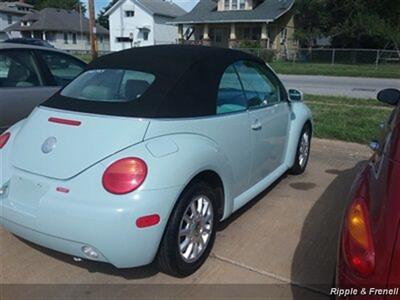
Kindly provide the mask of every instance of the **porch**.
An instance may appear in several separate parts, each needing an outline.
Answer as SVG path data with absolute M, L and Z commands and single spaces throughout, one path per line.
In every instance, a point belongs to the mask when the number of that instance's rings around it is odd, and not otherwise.
M 191 24 L 190 30 L 184 32 L 183 28 L 183 24 L 178 25 L 178 39 L 181 44 L 192 44 L 234 48 L 254 47 L 255 46 L 267 49 L 278 49 L 284 40 L 280 39 L 280 33 L 281 31 L 276 24 L 258 23 L 206 23 L 202 24 Z

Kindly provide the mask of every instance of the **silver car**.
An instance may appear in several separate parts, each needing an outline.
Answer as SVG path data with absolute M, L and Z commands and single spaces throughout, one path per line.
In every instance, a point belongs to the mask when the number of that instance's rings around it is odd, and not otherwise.
M 36 106 L 47 99 L 63 86 L 68 83 L 84 70 L 86 63 L 68 54 L 55 49 L 35 46 L 15 44 L 1 43 L 0 46 L 0 133 L 16 122 L 26 117 L 33 109 Z

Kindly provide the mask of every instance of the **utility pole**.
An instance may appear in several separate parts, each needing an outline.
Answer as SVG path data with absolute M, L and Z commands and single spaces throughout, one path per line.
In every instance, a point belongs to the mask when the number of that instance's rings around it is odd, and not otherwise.
M 98 56 L 97 50 L 96 31 L 95 12 L 94 4 L 94 0 L 88 0 L 89 18 L 89 29 L 91 45 L 91 51 L 92 59 L 96 59 Z

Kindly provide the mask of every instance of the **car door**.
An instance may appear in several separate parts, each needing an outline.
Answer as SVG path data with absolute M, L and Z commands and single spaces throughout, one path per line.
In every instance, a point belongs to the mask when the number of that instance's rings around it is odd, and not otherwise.
M 218 118 L 214 120 L 219 124 L 215 128 L 213 134 L 221 147 L 230 163 L 233 175 L 232 186 L 232 198 L 241 194 L 249 188 L 249 179 L 251 168 L 252 159 L 251 154 L 251 150 L 249 146 L 250 142 L 250 135 L 249 116 L 247 110 L 247 101 L 235 67 L 231 64 L 225 71 L 220 81 L 218 92 L 216 113 Z
M 55 86 L 62 87 L 69 83 L 83 71 L 86 66 L 84 62 L 70 55 L 61 52 L 41 50 L 36 51 L 39 60 L 40 60 L 42 65 L 45 70 L 49 75 L 50 84 Z
M 28 49 L 5 49 L 0 51 L 0 132 L 20 120 L 28 116 L 35 106 L 39 104 L 45 100 L 58 89 L 54 87 L 46 87 L 45 79 L 41 73 L 36 59 L 32 51 Z
M 253 61 L 243 61 L 235 64 L 248 102 L 251 133 L 251 148 L 253 160 L 250 182 L 253 185 L 266 177 L 283 164 L 285 154 L 290 113 L 290 109 L 285 92 L 282 85 L 275 75 L 263 64 Z

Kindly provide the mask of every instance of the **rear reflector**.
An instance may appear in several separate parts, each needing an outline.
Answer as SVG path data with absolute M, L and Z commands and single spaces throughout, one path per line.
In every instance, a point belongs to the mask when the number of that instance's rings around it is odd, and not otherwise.
M 160 222 L 160 217 L 158 214 L 154 214 L 152 215 L 144 216 L 137 219 L 136 222 L 136 226 L 139 228 L 144 228 L 156 225 Z
M 5 145 L 9 139 L 10 138 L 10 134 L 11 133 L 7 132 L 1 135 L 0 136 L 0 149 L 2 149 Z
M 50 122 L 60 124 L 72 126 L 80 126 L 81 124 L 81 122 L 80 121 L 64 119 L 52 117 L 47 120 Z

